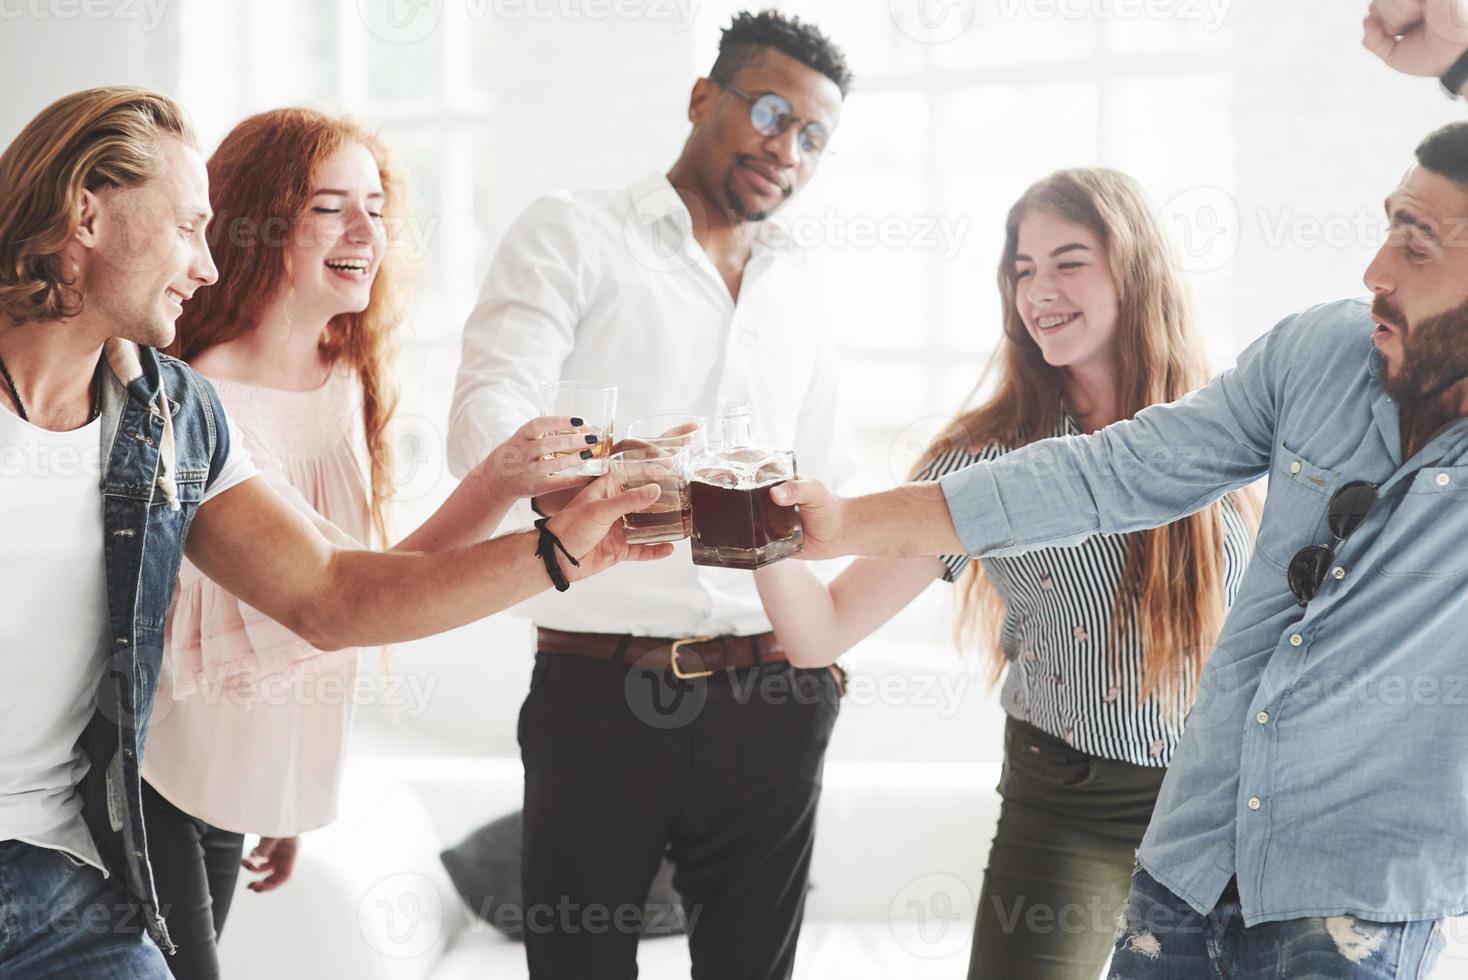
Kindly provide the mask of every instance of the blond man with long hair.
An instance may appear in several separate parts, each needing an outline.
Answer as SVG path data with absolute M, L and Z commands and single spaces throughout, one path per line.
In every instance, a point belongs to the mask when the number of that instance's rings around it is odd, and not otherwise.
M 1125 899 L 1136 846 L 1146 828 L 1206 652 L 1238 587 L 1251 544 L 1246 508 L 1232 498 L 1175 524 L 1147 532 L 1093 536 L 1071 548 L 1050 548 L 1016 558 L 859 560 L 827 587 L 797 562 L 779 563 L 756 572 L 761 598 L 794 663 L 827 664 L 901 610 L 935 579 L 959 583 L 962 593 L 957 633 L 963 647 L 983 649 L 1007 715 L 1000 821 L 980 898 L 969 976 L 1002 980 L 1094 980 L 1110 951 L 1113 923 Z M 991 367 L 996 390 L 980 404 L 961 415 L 926 453 L 916 478 L 930 480 L 981 460 L 993 460 L 1040 439 L 1095 431 L 1155 403 L 1178 398 L 1207 380 L 1201 341 L 1168 245 L 1135 181 L 1113 170 L 1078 169 L 1057 172 L 1029 188 L 1009 212 L 999 272 L 1004 335 Z M 1067 911 L 1067 928 L 1029 929 L 1031 908 Z
M 622 560 L 664 557 L 670 550 L 630 548 L 618 529 L 621 515 L 656 500 L 656 492 L 611 495 L 605 482 L 592 485 L 540 529 L 457 547 L 426 527 L 390 553 L 372 552 L 325 533 L 263 477 L 208 380 L 159 350 L 171 343 L 184 306 L 219 277 L 205 236 L 212 214 L 206 169 L 184 112 L 164 95 L 114 86 L 75 93 L 45 108 L 0 155 L 0 495 L 0 920 L 0 970 L 8 980 L 69 976 L 123 980 L 169 976 L 160 951 L 177 952 L 159 906 L 139 774 L 162 661 L 163 628 L 182 557 L 232 595 L 322 652 L 400 641 L 454 628 L 552 587 L 564 588 Z M 463 526 L 498 505 L 488 489 L 480 500 L 459 500 Z

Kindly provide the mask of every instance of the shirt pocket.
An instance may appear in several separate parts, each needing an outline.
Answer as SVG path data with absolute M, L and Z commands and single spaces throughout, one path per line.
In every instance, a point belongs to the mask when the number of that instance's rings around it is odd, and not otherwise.
M 1255 544 L 1255 553 L 1282 571 L 1286 570 L 1297 552 L 1308 546 L 1329 543 L 1328 515 L 1330 499 L 1341 484 L 1341 473 L 1317 465 L 1280 442 L 1274 457 L 1260 529 Z
M 1413 475 L 1411 484 L 1384 527 L 1379 544 L 1383 557 L 1380 572 L 1387 577 L 1426 579 L 1446 579 L 1468 574 L 1468 549 L 1464 546 L 1463 531 L 1468 528 L 1468 465 L 1425 468 Z

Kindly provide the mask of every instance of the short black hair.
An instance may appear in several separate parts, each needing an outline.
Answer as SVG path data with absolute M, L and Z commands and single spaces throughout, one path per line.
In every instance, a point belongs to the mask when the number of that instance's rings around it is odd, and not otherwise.
M 1426 169 L 1464 185 L 1468 185 L 1468 122 L 1455 122 L 1438 129 L 1429 135 L 1417 146 L 1415 153 L 1418 163 Z
M 719 48 L 719 55 L 710 73 L 713 78 L 728 81 L 736 70 L 758 58 L 761 48 L 774 48 L 827 77 L 838 86 L 843 100 L 847 94 L 854 77 L 840 48 L 815 26 L 798 18 L 768 9 L 755 14 L 743 10 L 735 15 L 729 27 L 723 30 Z

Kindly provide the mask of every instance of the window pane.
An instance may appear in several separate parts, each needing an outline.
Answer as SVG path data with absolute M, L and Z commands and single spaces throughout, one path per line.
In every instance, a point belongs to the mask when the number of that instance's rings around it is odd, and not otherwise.
M 400 39 L 384 40 L 395 36 L 389 31 L 368 30 L 366 43 L 368 94 L 371 100 L 378 102 L 407 101 L 437 97 L 440 90 L 440 48 L 443 33 L 440 27 L 436 27 L 422 37 L 416 37 L 416 32 Z M 365 4 L 364 8 L 374 11 L 389 4 Z
M 428 336 L 441 324 L 450 304 L 445 302 L 444 273 L 441 257 L 444 216 L 441 169 L 439 165 L 442 134 L 438 128 L 395 127 L 384 129 L 383 136 L 406 169 L 411 191 L 408 206 L 398 224 L 392 231 L 391 245 L 410 266 L 410 316 L 419 335 Z
M 1233 43 L 1233 34 L 1227 13 L 1229 5 L 1225 3 L 1217 16 L 1208 3 L 1177 3 L 1156 7 L 1164 16 L 1148 16 L 1145 6 L 1138 9 L 1142 16 L 1126 17 L 1114 16 L 1106 20 L 1103 27 L 1103 42 L 1108 52 L 1116 54 L 1167 53 L 1183 50 L 1192 51 L 1225 50 Z
M 837 156 L 826 161 L 805 192 L 792 205 L 789 217 L 798 242 L 818 247 L 829 280 L 828 310 L 845 344 L 867 348 L 919 349 L 926 341 L 929 316 L 926 300 L 929 271 L 934 257 L 929 230 L 933 222 L 925 178 L 927 143 L 927 99 L 920 93 L 872 93 L 852 102 L 844 113 L 839 127 Z
M 958 70 L 1066 62 L 1094 56 L 1098 51 L 1100 22 L 1091 16 L 1075 17 L 1064 12 L 1065 4 L 1029 4 L 1014 0 L 973 3 L 972 22 L 957 37 L 933 45 L 934 62 L 940 67 Z M 951 4 L 949 17 L 962 17 L 967 7 L 963 4 Z M 911 5 L 920 5 L 918 0 L 906 0 Z M 939 5 L 929 3 L 930 10 Z
M 1230 190 L 1235 184 L 1234 81 L 1227 73 L 1134 76 L 1115 81 L 1110 88 L 1107 108 L 1106 155 L 1108 162 L 1139 180 L 1159 207 L 1179 192 L 1195 187 L 1215 186 Z
M 1058 168 L 1093 164 L 1097 157 L 1099 89 L 1093 82 L 1046 85 L 1000 85 L 962 90 L 940 102 L 934 151 L 943 212 L 968 223 L 958 251 L 940 268 L 941 336 L 944 342 L 960 351 L 981 352 L 993 348 L 1000 336 L 1000 304 L 994 279 L 1003 244 L 1005 218 L 1011 205 L 1032 183 Z

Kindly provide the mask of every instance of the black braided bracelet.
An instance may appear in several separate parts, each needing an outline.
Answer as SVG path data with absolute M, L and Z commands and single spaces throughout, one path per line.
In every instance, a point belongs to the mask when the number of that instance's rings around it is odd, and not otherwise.
M 1461 98 L 1461 90 L 1465 82 L 1468 82 L 1468 52 L 1464 52 L 1454 63 L 1440 79 L 1441 84 L 1448 97 L 1455 100 Z
M 580 562 L 570 554 L 558 537 L 547 526 L 549 518 L 541 518 L 533 523 L 540 535 L 536 555 L 542 559 L 547 573 L 558 592 L 566 592 L 571 585 L 563 573 L 554 552 L 559 549 L 574 567 L 580 567 Z

